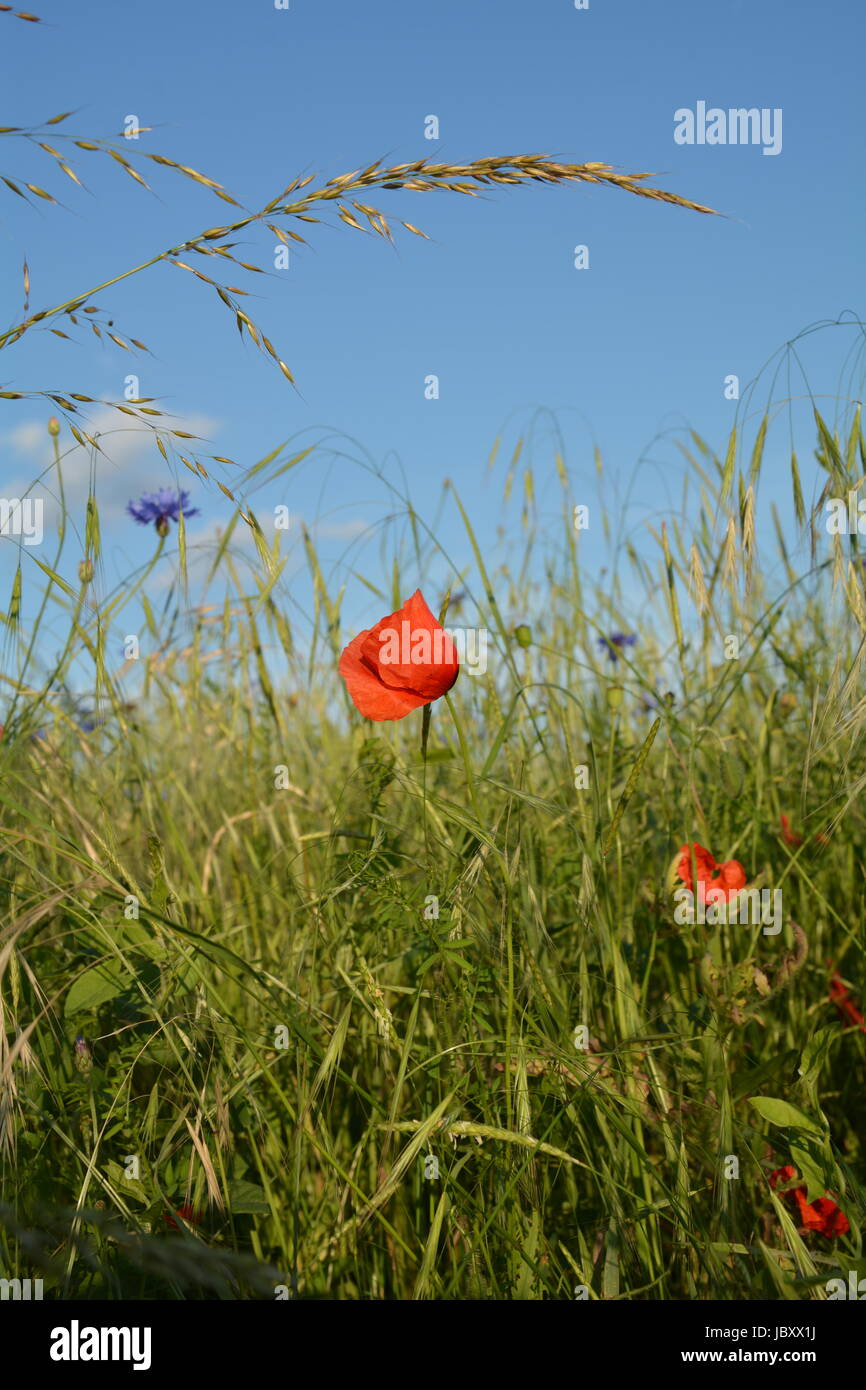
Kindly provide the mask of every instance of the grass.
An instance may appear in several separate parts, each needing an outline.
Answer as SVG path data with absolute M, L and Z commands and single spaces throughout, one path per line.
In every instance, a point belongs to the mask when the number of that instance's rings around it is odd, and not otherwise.
M 54 667 L 36 680 L 36 628 L 24 631 L 14 598 L 7 613 L 0 861 L 0 1276 L 42 1275 L 48 1293 L 75 1297 L 411 1299 L 669 1299 L 823 1298 L 826 1279 L 838 1269 L 865 1272 L 864 1034 L 829 1002 L 829 979 L 838 969 L 854 1001 L 864 1001 L 864 575 L 856 537 L 827 537 L 822 506 L 860 483 L 865 459 L 858 411 L 839 437 L 817 416 L 817 501 L 802 522 L 816 549 L 805 561 L 779 521 L 772 573 L 762 567 L 758 497 L 765 426 L 718 454 L 695 438 L 689 461 L 698 500 L 688 516 L 668 516 L 641 552 L 624 545 L 617 574 L 595 581 L 583 562 L 568 469 L 557 459 L 562 516 L 557 536 L 533 520 L 531 469 L 505 561 L 491 568 L 454 488 L 443 499 L 464 522 L 469 567 L 453 565 L 407 499 L 395 498 L 410 546 L 393 537 L 379 573 L 365 576 L 386 614 L 420 583 L 435 611 L 445 596 L 432 576 L 449 571 L 449 622 L 488 630 L 487 674 L 461 677 L 422 733 L 422 712 L 379 726 L 362 721 L 347 702 L 335 661 L 352 632 L 341 619 L 341 597 L 304 536 L 314 603 L 309 637 L 290 629 L 277 554 L 264 540 L 246 570 L 230 529 L 209 563 L 217 601 L 195 608 L 189 641 L 179 642 L 170 615 L 183 613 L 184 542 L 160 541 L 151 568 L 102 598 L 97 502 L 87 510 L 87 568 L 78 593 L 47 577 L 53 640 L 64 612 L 68 631 Z M 744 865 L 749 883 L 783 892 L 783 930 L 675 923 L 672 864 L 681 845 L 695 841 Z M 831 1240 L 804 1230 L 768 1175 L 787 1163 L 846 1212 L 851 1232 Z M 111 670 L 109 632 L 137 630 L 143 601 L 141 658 Z M 167 565 L 179 571 L 170 603 L 156 616 L 146 598 L 149 576 Z M 65 695 L 89 662 L 97 726 Z M 612 655 L 598 640 L 620 629 L 639 638 Z M 287 465 L 282 454 L 254 474 L 259 482 Z M 794 462 L 794 507 L 804 488 Z
M 46 1297 L 134 1299 L 822 1299 L 835 1271 L 866 1273 L 862 1244 L 866 1197 L 863 998 L 864 574 L 857 536 L 827 536 L 823 504 L 860 486 L 866 464 L 858 408 L 837 434 L 817 413 L 814 480 L 791 458 L 792 521 L 760 510 L 763 452 L 776 409 L 718 453 L 694 435 L 686 451 L 693 503 L 651 525 L 646 545 L 622 539 L 612 573 L 593 579 L 575 521 L 571 476 L 561 457 L 542 479 L 516 448 L 502 482 L 511 510 L 503 562 L 489 557 L 455 488 L 442 499 L 466 537 L 453 557 L 404 494 L 393 488 L 378 572 L 327 566 L 304 531 L 310 603 L 299 603 L 283 574 L 285 555 L 247 505 L 252 491 L 294 468 L 320 467 L 317 451 L 276 452 L 245 471 L 172 427 L 151 397 L 102 403 L 151 431 L 165 462 L 215 482 L 236 510 L 202 571 L 183 524 L 154 543 L 152 560 L 112 590 L 104 582 L 98 496 L 76 517 L 64 505 L 66 449 L 104 449 L 88 428 L 89 392 L 4 388 L 0 401 L 49 403 L 61 529 L 51 560 L 23 551 L 3 618 L 0 869 L 0 1279 L 43 1278 Z M 149 350 L 94 297 L 159 266 L 191 272 L 291 385 L 294 372 L 241 304 L 263 267 L 234 255 L 239 233 L 298 246 L 321 219 L 392 242 L 392 226 L 425 233 L 365 200 L 387 190 L 481 195 L 520 183 L 598 184 L 705 214 L 713 210 L 599 162 L 570 165 L 544 155 L 370 166 L 322 181 L 299 176 L 260 209 L 245 209 L 217 180 L 141 146 L 73 131 L 68 110 L 35 126 L 3 125 L 0 138 L 34 156 L 69 195 L 91 163 L 109 159 L 129 189 L 155 174 L 188 180 L 233 209 L 230 218 L 53 304 L 33 309 L 25 260 L 22 317 L 0 333 L 3 361 L 27 333 L 93 334 L 126 355 Z M 341 614 L 348 587 L 374 594 L 380 618 L 420 586 L 450 624 L 482 629 L 490 641 L 486 673 L 462 676 L 446 698 L 398 723 L 369 725 L 355 714 L 336 669 L 341 648 L 355 634 Z M 783 929 L 677 922 L 674 895 L 679 847 L 695 842 L 743 865 L 750 885 L 783 893 Z M 832 1239 L 806 1229 L 770 1172 L 791 1164 L 812 1201 L 829 1191 L 851 1227 Z M 51 189 L 20 175 L 2 180 L 13 206 L 61 207 Z M 72 535 L 85 536 L 76 585 L 66 577 Z M 766 569 L 757 542 L 773 523 L 778 552 Z M 556 527 L 537 508 L 558 487 Z M 125 633 L 140 637 L 117 668 L 114 655 Z M 153 581 L 168 577 L 168 599 L 158 611 Z M 599 510 L 592 525 L 617 526 L 615 512 Z M 0 5 L 0 19 L 41 20 Z

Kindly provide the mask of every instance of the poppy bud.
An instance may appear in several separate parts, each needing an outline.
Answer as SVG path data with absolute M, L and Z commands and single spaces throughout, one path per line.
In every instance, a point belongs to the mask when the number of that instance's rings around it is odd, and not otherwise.
M 528 648 L 532 643 L 532 631 L 530 627 L 525 624 L 521 624 L 514 629 L 513 635 L 518 645 L 524 648 Z
M 53 437 L 57 437 L 60 432 L 60 423 L 56 416 L 51 416 L 48 422 L 48 432 Z
M 91 582 L 93 578 L 94 570 L 93 562 L 89 559 L 85 559 L 80 562 L 78 568 L 78 574 L 80 582 L 85 585 Z

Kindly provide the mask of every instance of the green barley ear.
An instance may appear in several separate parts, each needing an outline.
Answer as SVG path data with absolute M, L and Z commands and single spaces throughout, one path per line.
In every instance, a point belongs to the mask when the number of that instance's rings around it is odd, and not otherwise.
M 794 507 L 798 525 L 802 527 L 805 525 L 806 515 L 802 488 L 796 451 L 792 449 L 791 458 L 791 473 Z
M 639 754 L 619 801 L 610 827 L 602 848 L 602 857 L 606 857 L 612 846 L 620 823 L 630 800 L 633 795 L 657 734 L 662 722 L 659 716 L 654 722 Z
M 728 499 L 733 481 L 737 452 L 737 430 L 735 425 L 730 432 L 725 462 L 722 474 L 719 496 L 720 503 L 724 504 Z
M 664 555 L 668 602 L 681 661 L 684 656 L 684 643 L 683 632 L 675 583 L 674 563 L 671 554 L 668 538 L 666 522 L 661 525 L 661 543 Z
M 5 619 L 8 626 L 12 630 L 16 629 L 19 623 L 21 607 L 22 583 L 22 572 L 20 562 L 15 572 L 9 606 Z
M 697 610 L 700 615 L 710 609 L 710 600 L 706 587 L 704 573 L 697 545 L 693 542 L 690 552 L 690 586 Z
M 735 801 L 743 794 L 748 774 L 741 758 L 735 753 L 725 753 L 718 758 L 716 765 L 718 778 L 726 793 Z

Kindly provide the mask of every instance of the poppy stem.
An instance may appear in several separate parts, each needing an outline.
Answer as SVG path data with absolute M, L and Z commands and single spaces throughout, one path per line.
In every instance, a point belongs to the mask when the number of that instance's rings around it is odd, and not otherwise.
M 432 715 L 432 704 L 427 704 L 423 708 L 421 739 L 422 776 L 422 793 L 423 823 L 425 843 L 425 853 L 428 857 L 429 863 L 429 828 L 427 810 L 427 753 L 429 733 Z

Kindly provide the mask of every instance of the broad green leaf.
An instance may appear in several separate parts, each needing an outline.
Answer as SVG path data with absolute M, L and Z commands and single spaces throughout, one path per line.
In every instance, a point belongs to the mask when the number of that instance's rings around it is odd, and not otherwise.
M 821 1127 L 796 1107 L 781 1099 L 759 1097 L 751 1099 L 750 1103 L 759 1113 L 772 1124 L 804 1130 L 819 1135 L 823 1133 Z
M 73 1014 L 97 1007 L 120 994 L 127 987 L 128 979 L 119 966 L 111 962 L 103 962 L 85 971 L 73 984 L 67 994 L 65 1005 L 65 1016 L 69 1017 Z
M 257 1184 L 244 1180 L 233 1180 L 229 1185 L 229 1204 L 234 1215 L 245 1214 L 269 1214 L 271 1209 L 265 1198 L 265 1194 L 263 1188 Z
M 817 1031 L 804 1047 L 798 1070 L 805 1093 L 811 1103 L 817 1108 L 816 1086 L 821 1072 L 826 1063 L 830 1047 L 838 1035 L 838 1025 L 829 1025 Z
M 827 1185 L 821 1162 L 812 1150 L 802 1145 L 792 1145 L 790 1151 L 792 1162 L 796 1167 L 798 1175 L 805 1181 L 807 1189 L 807 1201 L 812 1202 L 824 1195 Z

